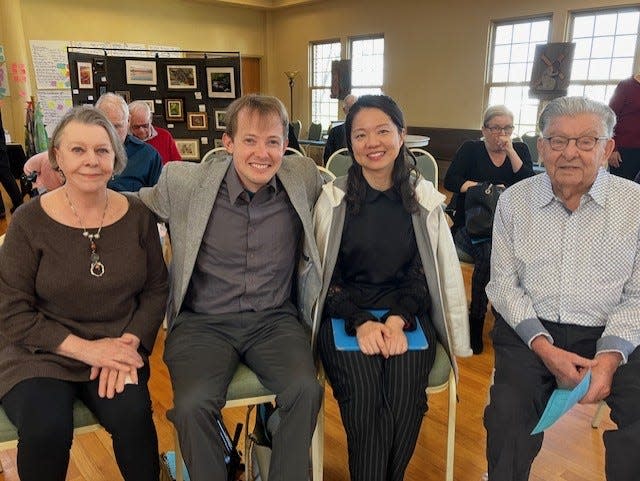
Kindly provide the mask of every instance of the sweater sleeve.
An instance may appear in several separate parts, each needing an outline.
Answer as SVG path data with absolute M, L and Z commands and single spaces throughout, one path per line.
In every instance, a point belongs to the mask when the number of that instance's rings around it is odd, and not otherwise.
M 514 172 L 514 183 L 534 175 L 532 160 L 530 152 L 526 144 L 519 142 L 514 143 L 514 148 L 522 161 L 523 165 L 517 172 Z
M 146 266 L 147 278 L 143 290 L 137 295 L 137 307 L 129 323 L 124 331 L 135 335 L 140 339 L 141 344 L 149 354 L 152 350 L 156 335 L 165 313 L 166 301 L 168 293 L 167 270 L 162 254 L 156 223 L 151 213 L 145 212 L 142 231 L 140 235 L 140 241 L 145 248 L 146 256 Z
M 459 193 L 462 186 L 467 180 L 478 180 L 476 179 L 470 179 L 468 166 L 473 162 L 473 154 L 474 142 L 465 142 L 457 151 L 446 173 L 444 181 L 444 188 L 451 192 Z
M 42 253 L 30 242 L 34 235 L 33 231 L 29 229 L 30 217 L 24 211 L 15 213 L 6 235 L 5 241 L 0 251 L 0 335 L 6 343 L 22 345 L 32 352 L 45 351 L 53 352 L 71 332 L 60 323 L 48 318 L 41 312 L 36 309 L 36 279 L 39 274 L 39 264 Z

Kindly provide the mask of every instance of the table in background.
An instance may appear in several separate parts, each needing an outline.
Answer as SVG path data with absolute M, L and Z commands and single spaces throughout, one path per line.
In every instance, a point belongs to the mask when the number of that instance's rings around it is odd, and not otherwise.
M 407 148 L 420 148 L 425 147 L 429 144 L 430 138 L 426 136 L 419 135 L 407 134 L 405 137 L 405 144 Z

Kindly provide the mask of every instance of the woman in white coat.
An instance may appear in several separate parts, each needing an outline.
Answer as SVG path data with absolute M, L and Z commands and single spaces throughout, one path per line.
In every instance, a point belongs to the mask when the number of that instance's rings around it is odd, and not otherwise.
M 323 286 L 314 324 L 314 340 L 340 408 L 347 435 L 351 480 L 401 481 L 412 454 L 427 406 L 425 391 L 435 356 L 436 342 L 440 342 L 450 355 L 454 366 L 453 355 L 470 355 L 467 312 L 463 281 L 452 238 L 441 207 L 444 196 L 417 173 L 414 160 L 404 146 L 405 128 L 402 113 L 392 98 L 381 96 L 361 96 L 352 107 L 345 121 L 347 145 L 354 162 L 346 176 L 324 186 L 315 211 L 316 236 L 323 264 Z M 356 337 L 359 351 L 336 350 L 331 318 L 344 318 L 344 334 Z M 425 350 L 409 350 L 406 333 L 417 328 L 419 322 L 430 346 Z M 382 308 L 385 314 L 371 312 Z

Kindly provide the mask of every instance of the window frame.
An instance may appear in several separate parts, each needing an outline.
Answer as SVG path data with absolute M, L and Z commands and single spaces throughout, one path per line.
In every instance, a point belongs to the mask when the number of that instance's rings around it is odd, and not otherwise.
M 338 60 L 342 58 L 343 45 L 341 39 L 337 38 L 332 39 L 328 39 L 313 41 L 309 42 L 309 117 L 313 123 L 319 116 L 318 120 L 322 120 L 323 115 L 314 116 L 314 92 L 321 91 L 331 90 L 331 84 L 327 85 L 315 85 L 315 46 L 324 45 L 338 44 L 340 49 L 339 57 L 335 60 Z M 338 115 L 338 110 L 339 104 L 337 99 L 330 99 L 335 101 L 335 115 Z
M 348 47 L 347 54 L 348 52 L 348 58 L 351 59 L 351 76 L 352 80 L 351 91 L 358 90 L 363 91 L 359 93 L 355 91 L 354 95 L 361 95 L 369 91 L 376 93 L 380 93 L 384 92 L 385 70 L 385 53 L 384 49 L 385 45 L 385 37 L 383 33 L 377 33 L 375 34 L 371 34 L 352 36 L 348 37 L 347 41 Z M 382 67 L 382 73 L 381 71 L 382 81 L 380 84 L 364 84 L 355 86 L 353 83 L 354 74 L 353 55 L 353 46 L 354 42 L 373 40 L 377 40 L 379 39 L 383 40 Z

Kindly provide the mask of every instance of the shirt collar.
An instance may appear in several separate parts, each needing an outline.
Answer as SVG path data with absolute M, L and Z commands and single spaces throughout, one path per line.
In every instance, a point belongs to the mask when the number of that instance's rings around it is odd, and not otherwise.
M 237 200 L 246 190 L 242 184 L 232 162 L 231 162 L 224 179 L 228 189 L 230 201 L 233 205 Z M 277 193 L 279 189 L 276 176 L 273 176 L 265 186 L 259 190 L 266 188 L 273 194 Z
M 379 197 L 383 195 L 391 200 L 395 201 L 399 201 L 399 196 L 393 187 L 390 188 L 385 191 L 380 191 L 373 188 L 367 183 L 365 181 L 366 185 L 365 202 L 368 203 L 372 203 L 376 201 Z
M 609 178 L 605 169 L 600 167 L 595 180 L 588 192 L 583 195 L 583 200 L 581 200 L 581 204 L 585 202 L 589 198 L 594 200 L 599 205 L 604 206 L 606 201 L 606 194 Z M 534 203 L 539 207 L 543 207 L 550 204 L 555 200 L 562 203 L 556 196 L 553 191 L 550 178 L 545 171 L 537 176 L 540 180 L 539 184 L 539 188 L 534 191 Z

